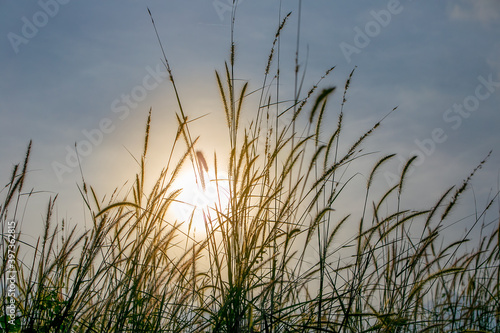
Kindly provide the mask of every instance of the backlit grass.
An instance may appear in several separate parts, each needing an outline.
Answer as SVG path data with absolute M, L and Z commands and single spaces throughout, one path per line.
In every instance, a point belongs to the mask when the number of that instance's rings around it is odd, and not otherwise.
M 85 180 L 79 187 L 92 221 L 92 228 L 84 233 L 63 229 L 63 221 L 55 221 L 52 215 L 55 197 L 47 203 L 44 233 L 35 244 L 25 244 L 18 238 L 16 314 L 13 323 L 6 314 L 10 299 L 6 289 L 2 288 L 2 329 L 11 332 L 421 332 L 500 332 L 499 220 L 474 246 L 466 237 L 444 242 L 442 234 L 450 215 L 482 161 L 459 186 L 447 189 L 435 197 L 435 203 L 424 209 L 401 209 L 400 202 L 411 189 L 406 187 L 407 173 L 415 159 L 409 159 L 396 185 L 383 187 L 377 180 L 395 155 L 382 155 L 373 165 L 352 212 L 344 212 L 337 203 L 354 182 L 346 176 L 366 161 L 360 149 L 377 130 L 384 130 L 380 120 L 343 149 L 343 110 L 354 70 L 341 88 L 323 86 L 323 79 L 332 74 L 332 67 L 305 93 L 301 93 L 301 75 L 297 65 L 295 90 L 291 99 L 278 99 L 280 92 L 277 50 L 287 17 L 279 25 L 259 89 L 250 89 L 250 83 L 235 79 L 235 48 L 232 40 L 230 60 L 214 75 L 226 121 L 217 131 L 227 130 L 229 151 L 214 155 L 212 166 L 197 145 L 203 138 L 190 131 L 191 118 L 183 106 L 165 52 L 163 56 L 178 103 L 176 136 L 171 145 L 170 159 L 158 175 L 149 175 L 146 165 L 150 132 L 155 130 L 154 112 L 149 113 L 137 174 L 120 189 L 103 199 Z M 29 147 L 24 163 L 16 166 L 4 190 L 0 216 L 3 223 L 17 217 L 19 197 L 26 195 L 23 184 L 28 172 Z M 201 192 L 208 187 L 217 194 L 206 204 L 200 205 L 183 199 L 175 181 L 186 169 L 190 170 Z M 343 95 L 335 127 L 324 122 L 325 111 L 334 108 L 328 103 L 334 93 Z M 2 285 L 7 286 L 8 244 L 5 236 L 2 243 Z M 184 220 L 170 211 L 180 201 L 192 206 L 196 214 L 186 214 Z M 496 202 L 496 196 L 475 218 L 479 229 L 487 212 Z M 258 106 L 245 103 L 250 94 L 260 94 Z M 213 174 L 228 173 L 224 179 L 207 178 L 209 171 Z M 32 253 L 33 261 L 23 261 L 19 253 Z M 152 176 L 156 179 L 152 186 L 145 185 Z M 476 250 L 464 252 L 464 243 Z

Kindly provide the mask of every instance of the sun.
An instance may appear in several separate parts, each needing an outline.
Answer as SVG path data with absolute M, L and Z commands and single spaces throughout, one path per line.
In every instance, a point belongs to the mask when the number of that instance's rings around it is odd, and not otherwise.
M 172 212 L 176 220 L 182 222 L 187 232 L 206 233 L 206 221 L 211 229 L 217 227 L 217 211 L 223 213 L 227 211 L 229 200 L 229 183 L 227 175 L 220 173 L 216 174 L 210 171 L 203 171 L 204 187 L 198 175 L 198 178 L 191 169 L 182 171 L 173 184 L 175 189 L 181 189 L 181 192 L 172 204 Z

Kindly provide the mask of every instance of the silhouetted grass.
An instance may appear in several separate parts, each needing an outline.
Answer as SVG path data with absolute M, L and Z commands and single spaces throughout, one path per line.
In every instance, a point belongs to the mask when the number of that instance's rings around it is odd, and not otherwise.
M 93 224 L 91 229 L 81 234 L 74 229 L 63 232 L 52 216 L 55 198 L 48 202 L 44 233 L 34 245 L 23 244 L 18 238 L 16 317 L 15 325 L 10 325 L 6 314 L 0 319 L 3 330 L 30 332 L 440 332 L 500 332 L 498 326 L 500 313 L 499 228 L 481 238 L 474 251 L 462 251 L 467 235 L 448 244 L 441 237 L 449 215 L 483 160 L 460 187 L 447 189 L 425 210 L 400 209 L 400 202 L 406 191 L 407 172 L 415 159 L 410 159 L 395 186 L 374 189 L 378 176 L 395 155 L 385 155 L 374 163 L 354 212 L 343 212 L 337 204 L 348 188 L 355 185 L 345 174 L 363 162 L 360 148 L 380 126 L 379 121 L 343 150 L 338 147 L 344 124 L 343 109 L 354 71 L 347 77 L 336 128 L 329 130 L 323 120 L 335 87 L 321 88 L 321 81 L 332 72 L 331 68 L 304 96 L 300 97 L 298 59 L 294 97 L 287 104 L 270 89 L 279 78 L 280 67 L 275 64 L 276 49 L 288 15 L 279 24 L 260 89 L 249 93 L 249 83 L 236 84 L 234 73 L 234 44 L 232 40 L 230 61 L 215 76 L 227 122 L 229 149 L 226 161 L 214 156 L 214 165 L 207 165 L 206 158 L 197 146 L 198 139 L 189 130 L 190 118 L 183 108 L 165 52 L 163 56 L 178 102 L 178 132 L 171 147 L 170 158 L 152 186 L 146 186 L 149 131 L 154 130 L 151 111 L 148 116 L 143 150 L 133 184 L 115 191 L 105 202 L 84 179 L 79 189 Z M 202 211 L 206 236 L 194 238 L 192 231 L 194 214 L 182 221 L 173 220 L 168 214 L 182 189 L 175 188 L 174 181 L 184 167 L 191 167 L 201 189 L 207 184 L 206 169 L 223 170 L 228 173 L 228 207 L 220 200 Z M 4 189 L 0 217 L 2 222 L 17 218 L 18 199 L 25 194 L 23 187 L 30 153 L 29 147 L 24 164 L 15 166 L 10 181 Z M 7 241 L 2 242 L 2 284 L 6 287 Z M 252 92 L 261 94 L 257 110 L 245 104 L 245 100 Z M 475 215 L 479 229 L 496 196 L 484 210 Z M 2 287 L 3 315 L 11 299 Z M 24 262 L 19 256 L 20 251 L 32 253 L 34 261 Z M 184 149 L 180 159 L 173 160 L 176 149 Z M 256 115 L 248 122 L 241 119 L 247 114 Z

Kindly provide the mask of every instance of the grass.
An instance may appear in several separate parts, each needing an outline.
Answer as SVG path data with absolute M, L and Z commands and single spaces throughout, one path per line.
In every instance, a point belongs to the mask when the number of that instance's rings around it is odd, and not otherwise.
M 18 235 L 14 262 L 18 292 L 15 299 L 16 313 L 13 321 L 7 314 L 11 299 L 7 292 L 9 256 L 6 230 L 2 230 L 2 308 L 1 327 L 8 332 L 399 332 L 500 332 L 499 219 L 493 229 L 485 216 L 495 203 L 496 195 L 476 217 L 475 226 L 485 233 L 474 248 L 467 236 L 445 243 L 442 233 L 474 174 L 486 161 L 481 161 L 460 186 L 447 189 L 426 209 L 401 209 L 401 203 L 407 191 L 407 173 L 415 159 L 409 159 L 396 186 L 383 188 L 378 176 L 395 156 L 384 155 L 374 163 L 359 197 L 356 211 L 342 215 L 339 203 L 357 176 L 348 176 L 356 165 L 365 163 L 360 148 L 381 125 L 382 119 L 343 150 L 339 144 L 344 126 L 343 110 L 354 70 L 346 80 L 336 128 L 328 134 L 323 118 L 336 87 L 322 87 L 322 80 L 334 70 L 330 69 L 303 95 L 297 53 L 294 96 L 289 103 L 280 97 L 279 44 L 290 13 L 279 24 L 260 89 L 249 91 L 249 83 L 235 79 L 234 44 L 232 40 L 230 61 L 215 76 L 226 118 L 229 147 L 223 160 L 214 153 L 214 165 L 207 165 L 208 158 L 197 147 L 198 138 L 190 130 L 191 120 L 184 109 L 165 52 L 163 56 L 178 103 L 178 131 L 171 147 L 170 158 L 151 186 L 146 185 L 150 178 L 146 165 L 150 132 L 154 124 L 151 110 L 147 120 L 143 152 L 137 160 L 138 170 L 130 187 L 123 186 L 104 201 L 83 178 L 80 190 L 92 222 L 92 228 L 84 233 L 65 229 L 64 221 L 53 221 L 52 214 L 56 197 L 48 201 L 44 232 L 35 244 L 25 244 Z M 173 220 L 169 214 L 181 190 L 174 187 L 174 182 L 184 168 L 191 168 L 200 188 L 207 186 L 206 170 L 223 170 L 228 173 L 229 201 L 227 206 L 220 201 L 203 210 L 204 238 L 194 237 L 194 214 L 182 221 Z M 15 166 L 9 182 L 3 191 L 4 199 L 0 211 L 1 222 L 17 219 L 21 197 L 34 195 L 22 188 L 28 171 L 31 143 L 23 163 Z M 259 105 L 254 109 L 245 103 L 249 95 L 259 94 Z M 23 260 L 19 253 L 32 253 L 32 260 Z M 248 121 L 241 117 L 250 113 L 256 116 Z M 178 160 L 174 158 L 179 150 L 183 152 Z M 465 244 L 474 251 L 464 251 Z

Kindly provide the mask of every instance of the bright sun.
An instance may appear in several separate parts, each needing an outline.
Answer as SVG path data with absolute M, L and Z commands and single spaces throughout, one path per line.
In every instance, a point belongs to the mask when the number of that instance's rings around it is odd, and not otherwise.
M 192 170 L 184 170 L 173 183 L 175 189 L 182 189 L 182 192 L 177 196 L 176 201 L 171 206 L 173 214 L 175 214 L 174 218 L 180 221 L 185 221 L 184 224 L 187 231 L 192 216 L 191 227 L 189 231 L 199 233 L 205 233 L 205 227 L 204 216 L 212 221 L 212 227 L 216 226 L 217 218 L 216 209 L 221 212 L 226 212 L 229 201 L 229 182 L 226 175 L 219 173 L 217 176 L 209 171 L 204 173 L 205 184 L 205 188 L 203 188 L 199 179 L 197 180 Z

